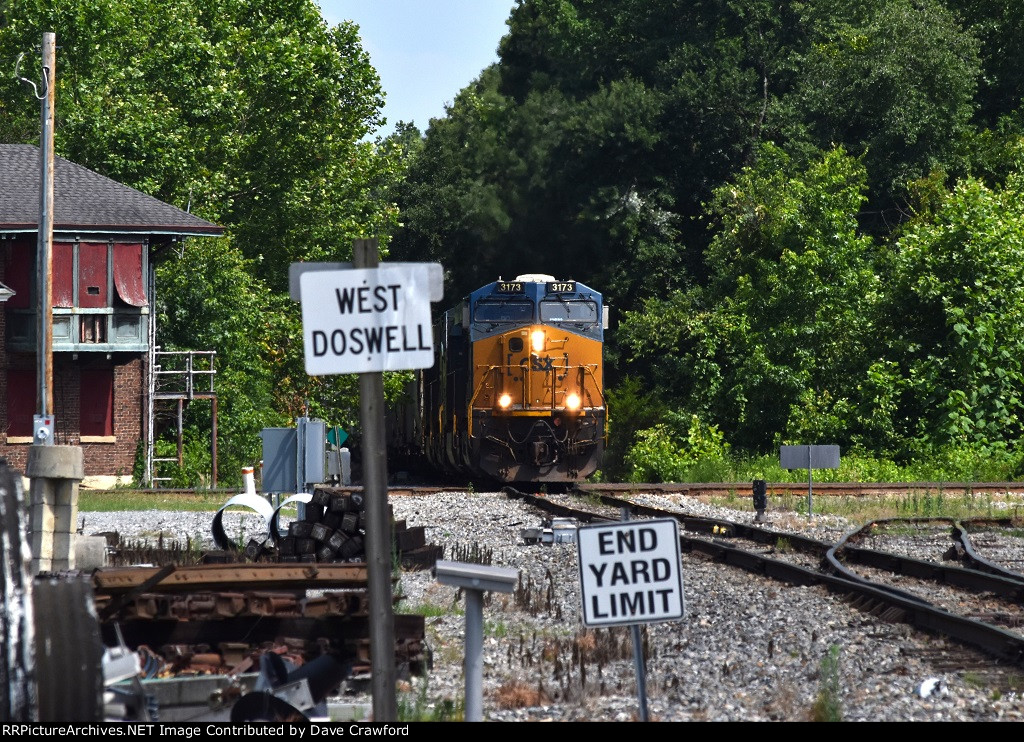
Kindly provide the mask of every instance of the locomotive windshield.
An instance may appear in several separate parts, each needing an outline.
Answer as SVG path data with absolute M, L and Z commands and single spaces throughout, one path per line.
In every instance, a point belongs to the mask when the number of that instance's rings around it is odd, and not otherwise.
M 531 322 L 533 318 L 533 304 L 529 302 L 510 302 L 506 301 L 498 302 L 489 302 L 481 301 L 475 305 L 473 322 Z
M 561 301 L 546 300 L 540 302 L 540 322 L 559 322 L 592 323 L 598 321 L 598 312 L 596 303 L 592 301 L 571 300 Z

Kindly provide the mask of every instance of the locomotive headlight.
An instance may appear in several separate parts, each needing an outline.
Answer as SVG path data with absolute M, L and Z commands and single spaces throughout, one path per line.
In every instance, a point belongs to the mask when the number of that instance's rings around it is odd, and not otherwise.
M 568 394 L 565 401 L 565 404 L 568 409 L 574 411 L 579 409 L 581 402 L 580 396 L 577 393 L 573 392 Z
M 533 351 L 538 352 L 543 351 L 545 344 L 545 333 L 541 330 L 536 330 L 531 333 L 531 346 Z
M 498 402 L 499 406 L 503 409 L 507 409 L 510 405 L 512 401 L 511 397 L 508 393 L 504 393 L 499 396 Z

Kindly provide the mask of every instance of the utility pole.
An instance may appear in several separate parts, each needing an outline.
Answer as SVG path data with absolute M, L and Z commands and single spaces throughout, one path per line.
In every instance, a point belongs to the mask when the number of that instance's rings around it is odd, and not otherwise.
M 33 417 L 33 446 L 29 449 L 25 473 L 31 481 L 29 519 L 33 574 L 74 569 L 79 484 L 84 477 L 84 455 L 81 446 L 57 446 L 54 441 L 52 349 L 52 257 L 54 182 L 54 144 L 53 140 L 56 79 L 56 46 L 54 33 L 46 31 L 43 35 L 42 93 L 36 96 L 41 100 L 42 118 L 40 156 L 41 172 L 37 262 L 39 318 L 37 348 L 38 383 L 37 400 L 39 413 Z M 51 653 L 52 647 L 43 647 L 43 655 Z
M 37 392 L 38 414 L 33 427 L 33 445 L 53 445 L 53 381 L 52 358 L 52 256 L 54 177 L 54 145 L 53 141 L 56 69 L 56 46 L 54 32 L 44 32 L 42 47 L 43 93 L 41 97 L 40 190 L 40 214 L 38 236 L 37 267 L 39 306 L 37 365 Z

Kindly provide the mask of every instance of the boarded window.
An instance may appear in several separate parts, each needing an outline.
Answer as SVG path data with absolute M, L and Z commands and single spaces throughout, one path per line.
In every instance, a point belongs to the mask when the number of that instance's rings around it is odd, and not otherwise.
M 112 367 L 103 369 L 82 369 L 80 373 L 80 435 L 85 436 L 113 436 L 113 397 L 114 373 Z
M 17 293 L 6 302 L 7 307 L 15 309 L 28 309 L 32 304 L 33 293 L 32 288 L 33 283 L 35 246 L 25 241 L 16 241 L 7 243 L 8 256 L 4 283 Z
M 114 283 L 118 296 L 126 303 L 132 306 L 142 307 L 147 305 L 146 294 L 143 281 L 142 260 L 142 245 L 116 243 L 114 247 Z
M 70 243 L 54 243 L 52 247 L 52 298 L 54 307 L 69 308 L 74 306 L 73 250 L 74 246 Z
M 35 392 L 36 372 L 29 370 L 8 370 L 7 375 L 7 436 L 33 436 L 33 419 L 35 411 L 36 390 Z
M 107 291 L 107 261 L 108 247 L 106 243 L 80 243 L 79 248 L 79 257 L 78 306 L 82 308 L 105 308 L 109 306 Z

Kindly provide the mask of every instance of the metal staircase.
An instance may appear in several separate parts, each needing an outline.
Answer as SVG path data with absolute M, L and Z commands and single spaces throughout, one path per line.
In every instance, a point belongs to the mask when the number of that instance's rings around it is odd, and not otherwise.
M 214 388 L 216 351 L 162 351 L 151 342 L 149 357 L 149 371 L 146 479 L 147 487 L 158 488 L 171 481 L 171 476 L 161 476 L 161 465 L 174 464 L 180 466 L 183 462 L 183 419 L 185 405 L 197 399 L 209 400 L 211 404 L 211 489 L 217 485 L 217 398 Z M 172 412 L 176 413 L 177 457 L 157 457 L 156 452 L 156 426 L 159 419 L 169 416 Z

